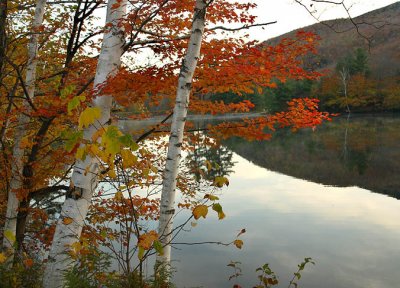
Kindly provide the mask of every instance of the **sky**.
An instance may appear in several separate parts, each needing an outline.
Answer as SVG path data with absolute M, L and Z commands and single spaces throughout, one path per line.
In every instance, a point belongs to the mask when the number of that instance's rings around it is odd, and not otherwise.
M 295 29 L 310 25 L 317 21 L 307 12 L 305 8 L 300 5 L 293 0 L 252 0 L 252 2 L 257 3 L 258 7 L 254 12 L 259 17 L 257 22 L 263 22 L 278 21 L 278 23 L 267 27 L 263 30 L 260 28 L 255 28 L 250 32 L 252 40 L 253 39 L 262 41 L 291 31 Z M 347 7 L 351 7 L 349 11 L 352 17 L 354 17 L 379 8 L 398 2 L 398 0 L 343 0 Z M 320 17 L 321 20 L 333 19 L 346 17 L 346 13 L 342 6 L 331 4 L 321 4 L 317 5 L 314 3 L 313 7 L 318 9 L 316 16 Z M 312 3 L 311 0 L 302 0 L 303 3 L 308 6 Z M 336 0 L 335 1 L 340 2 L 340 0 Z

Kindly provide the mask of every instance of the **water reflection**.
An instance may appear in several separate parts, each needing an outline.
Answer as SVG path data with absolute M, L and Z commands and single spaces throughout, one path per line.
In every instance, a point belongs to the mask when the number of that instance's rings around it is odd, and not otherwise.
M 356 186 L 398 198 L 400 197 L 400 151 L 399 147 L 400 139 L 400 117 L 370 117 L 339 118 L 319 128 L 314 133 L 310 130 L 304 130 L 293 133 L 286 131 L 279 131 L 270 142 L 248 142 L 242 139 L 229 139 L 226 144 L 230 149 L 259 166 L 288 175 L 322 184 L 343 187 Z
M 191 232 L 180 235 L 176 242 L 229 241 L 244 227 L 248 231 L 243 237 L 245 244 L 242 251 L 232 247 L 214 246 L 181 246 L 173 252 L 174 265 L 178 270 L 173 279 L 179 287 L 233 287 L 227 280 L 231 272 L 226 265 L 232 260 L 241 261 L 244 275 L 239 282 L 244 287 L 251 287 L 257 282 L 255 269 L 267 261 L 280 277 L 281 287 L 287 287 L 290 277 L 304 257 L 312 257 L 317 262 L 317 266 L 307 268 L 301 280 L 301 287 L 318 288 L 378 287 L 383 288 L 398 287 L 400 276 L 397 270 L 400 265 L 400 204 L 398 200 L 357 187 L 361 187 L 380 193 L 398 197 L 400 185 L 397 178 L 400 164 L 399 118 L 365 118 L 338 119 L 314 133 L 304 131 L 293 134 L 282 132 L 270 142 L 248 142 L 238 139 L 228 141 L 226 145 L 234 152 L 231 161 L 237 162 L 230 177 L 230 186 L 220 198 L 228 218 L 220 222 L 212 216 L 202 221 Z M 188 215 L 179 214 L 180 221 Z M 324 185 L 333 185 L 342 187 L 328 187 Z

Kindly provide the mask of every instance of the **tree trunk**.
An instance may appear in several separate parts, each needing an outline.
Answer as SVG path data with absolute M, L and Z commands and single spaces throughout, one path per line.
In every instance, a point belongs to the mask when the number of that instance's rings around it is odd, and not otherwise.
M 189 96 L 191 91 L 193 76 L 200 55 L 200 51 L 205 25 L 205 19 L 207 4 L 206 0 L 196 0 L 194 15 L 190 38 L 187 51 L 180 70 L 176 99 L 171 127 L 167 157 L 163 178 L 159 226 L 158 231 L 163 248 L 163 255 L 157 256 L 157 262 L 156 266 L 165 269 L 169 269 L 171 254 L 171 248 L 170 244 L 173 234 L 173 219 L 175 211 L 174 207 L 176 187 L 176 181 L 179 163 L 181 156 L 181 149 L 184 129 L 189 102 Z
M 78 160 L 75 165 L 71 181 L 70 190 L 63 205 L 60 217 L 58 221 L 49 256 L 44 276 L 43 286 L 46 288 L 54 288 L 62 287 L 64 283 L 63 274 L 72 266 L 72 261 L 68 255 L 69 246 L 79 240 L 80 236 L 92 197 L 93 193 L 97 186 L 98 160 L 87 155 L 85 161 Z M 107 11 L 106 26 L 109 30 L 105 33 L 99 58 L 94 83 L 94 88 L 105 82 L 107 78 L 115 74 L 120 66 L 120 59 L 123 53 L 124 35 L 123 29 L 119 24 L 120 20 L 124 17 L 126 9 L 127 1 L 111 0 L 108 2 Z M 112 96 L 102 96 L 98 95 L 93 101 L 91 106 L 101 108 L 101 118 L 94 124 L 84 130 L 84 139 L 91 140 L 93 134 L 99 129 L 104 129 L 110 119 L 110 112 L 112 104 Z M 65 222 L 66 218 L 71 219 L 73 223 Z
M 12 172 L 10 184 L 10 189 L 8 196 L 7 208 L 5 225 L 4 229 L 4 233 L 16 235 L 17 213 L 19 203 L 15 191 L 17 191 L 23 187 L 23 177 L 22 172 L 24 156 L 24 149 L 20 148 L 21 141 L 26 132 L 26 126 L 30 123 L 30 118 L 24 113 L 20 113 L 18 120 L 18 124 L 15 129 L 12 165 Z M 46 0 L 38 0 L 36 6 L 32 29 L 32 35 L 29 42 L 28 51 L 28 61 L 26 71 L 25 85 L 26 87 L 26 97 L 32 101 L 34 97 L 35 91 L 37 56 L 38 42 L 39 34 L 37 32 L 42 24 L 46 2 Z M 4 248 L 9 250 L 14 254 L 14 247 L 10 240 L 4 236 L 3 243 Z M 23 110 L 28 110 L 31 108 L 26 100 L 23 105 Z
M 343 92 L 345 97 L 346 105 L 346 111 L 349 115 L 351 113 L 348 102 L 348 84 L 350 76 L 349 70 L 346 68 L 344 66 L 340 72 L 340 74 L 343 86 Z
M 7 37 L 6 26 L 7 28 L 7 0 L 0 0 L 0 84 L 3 76 L 3 68 L 5 60 L 4 57 L 6 55 Z

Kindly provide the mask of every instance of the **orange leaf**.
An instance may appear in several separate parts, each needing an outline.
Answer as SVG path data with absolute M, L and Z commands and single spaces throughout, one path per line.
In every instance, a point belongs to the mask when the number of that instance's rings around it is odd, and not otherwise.
M 154 241 L 158 239 L 158 235 L 156 231 L 153 230 L 149 232 L 141 235 L 139 236 L 138 245 L 140 247 L 146 250 L 149 250 L 152 246 Z
M 23 262 L 25 266 L 29 268 L 33 266 L 34 263 L 32 259 L 28 258 L 29 259 L 25 259 Z
M 239 239 L 237 239 L 232 243 L 239 249 L 241 249 L 243 245 L 243 241 Z
M 7 259 L 7 257 L 2 253 L 0 253 L 0 264 L 4 263 Z
M 64 217 L 63 220 L 62 219 L 64 225 L 68 225 L 72 223 L 73 221 L 73 219 L 69 217 Z

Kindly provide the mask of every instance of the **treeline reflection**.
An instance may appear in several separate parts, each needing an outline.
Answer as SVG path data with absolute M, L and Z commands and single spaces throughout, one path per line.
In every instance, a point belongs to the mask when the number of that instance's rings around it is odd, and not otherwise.
M 389 116 L 363 116 L 337 117 L 331 122 L 319 127 L 314 132 L 310 129 L 298 131 L 294 133 L 290 131 L 278 131 L 270 141 L 258 141 L 250 142 L 237 138 L 227 140 L 224 144 L 230 149 L 255 164 L 264 168 L 291 176 L 326 185 L 343 187 L 356 186 L 375 192 L 391 196 L 400 199 L 400 118 L 398 114 Z

